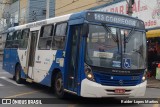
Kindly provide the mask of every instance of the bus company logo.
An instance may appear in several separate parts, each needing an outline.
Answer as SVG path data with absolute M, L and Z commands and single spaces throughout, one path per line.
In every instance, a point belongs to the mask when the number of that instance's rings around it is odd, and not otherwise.
M 122 70 L 124 71 L 120 70 L 112 70 L 113 73 L 120 73 L 127 74 L 132 73 L 130 71 L 126 71 Z
M 38 62 L 40 58 L 40 57 L 39 55 L 37 58 Z
M 12 104 L 11 99 L 2 99 L 2 104 Z
M 119 85 L 123 85 L 123 80 L 119 80 Z
M 38 55 L 36 63 L 40 63 L 42 62 L 38 60 L 40 60 L 40 56 Z

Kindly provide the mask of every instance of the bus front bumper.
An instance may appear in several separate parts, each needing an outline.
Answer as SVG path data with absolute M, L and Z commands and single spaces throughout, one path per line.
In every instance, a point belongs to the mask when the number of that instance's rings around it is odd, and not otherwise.
M 146 89 L 147 81 L 145 81 L 142 83 L 138 85 L 134 86 L 104 86 L 98 83 L 90 81 L 91 80 L 85 79 L 84 79 L 81 84 L 81 96 L 84 97 L 137 97 L 144 96 L 145 94 Z M 115 93 L 115 89 L 125 89 L 126 92 L 123 94 L 119 94 Z

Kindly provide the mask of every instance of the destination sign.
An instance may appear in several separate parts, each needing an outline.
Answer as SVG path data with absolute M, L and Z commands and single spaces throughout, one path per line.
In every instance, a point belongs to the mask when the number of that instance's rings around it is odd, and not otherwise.
M 92 13 L 88 13 L 87 16 L 87 20 L 90 21 L 98 21 L 106 23 L 106 22 L 111 23 L 120 24 L 129 26 L 133 26 L 133 27 L 137 26 L 138 23 L 136 22 L 139 20 L 137 20 L 123 16 L 117 15 L 108 14 L 100 13 L 96 13 L 90 12 Z

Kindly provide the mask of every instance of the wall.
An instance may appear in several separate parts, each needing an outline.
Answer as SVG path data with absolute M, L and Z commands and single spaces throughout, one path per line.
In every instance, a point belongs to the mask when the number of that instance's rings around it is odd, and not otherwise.
M 92 7 L 98 6 L 104 4 L 105 4 L 112 1 L 113 0 L 56 0 L 55 5 L 55 16 L 58 16 L 74 12 L 76 12 L 88 9 Z
M 0 33 L 2 31 L 4 26 L 6 25 L 5 20 L 3 17 L 3 12 L 5 4 L 4 6 L 4 4 L 0 4 Z M 3 1 L 5 0 L 0 0 L 1 3 L 5 2 Z
M 19 10 L 18 12 L 19 8 L 19 2 L 17 1 L 18 2 L 14 2 L 14 3 L 10 5 L 6 5 L 4 9 L 4 13 L 6 14 L 6 17 L 5 17 L 7 21 L 8 22 L 6 22 L 8 27 L 13 26 L 14 26 L 14 23 L 18 23 L 18 16 Z
M 32 22 L 45 19 L 46 17 L 46 10 L 45 12 L 46 8 L 46 0 L 37 0 L 39 1 L 33 0 L 29 0 L 29 12 L 28 21 L 26 22 Z M 50 0 L 50 17 L 54 17 L 54 3 L 55 5 L 54 1 L 55 0 Z

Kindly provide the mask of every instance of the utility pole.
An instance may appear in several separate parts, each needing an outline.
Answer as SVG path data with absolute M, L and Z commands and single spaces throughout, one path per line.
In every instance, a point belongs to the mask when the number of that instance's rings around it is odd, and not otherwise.
M 19 0 L 18 7 L 18 25 L 20 25 L 20 0 Z
M 127 14 L 130 16 L 132 16 L 133 13 L 132 8 L 133 3 L 134 5 L 135 0 L 131 0 L 127 1 L 127 0 L 126 1 L 128 5 L 128 9 Z
M 50 18 L 49 17 L 49 13 L 50 5 L 50 0 L 46 0 L 46 19 Z

